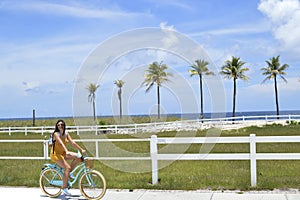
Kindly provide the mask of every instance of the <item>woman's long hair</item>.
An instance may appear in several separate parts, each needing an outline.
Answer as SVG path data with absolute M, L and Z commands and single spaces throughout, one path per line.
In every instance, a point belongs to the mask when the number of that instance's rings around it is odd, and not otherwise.
M 57 121 L 55 126 L 55 130 L 54 133 L 56 132 L 60 132 L 60 130 L 58 128 L 58 123 L 61 123 L 59 122 L 63 123 L 64 127 L 63 125 L 63 134 L 61 135 L 65 135 L 66 125 L 64 121 L 60 119 L 60 120 Z

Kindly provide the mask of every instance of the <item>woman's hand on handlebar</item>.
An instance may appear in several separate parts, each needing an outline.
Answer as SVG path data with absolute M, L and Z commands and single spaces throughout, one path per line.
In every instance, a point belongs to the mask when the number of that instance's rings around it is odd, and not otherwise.
M 82 149 L 81 151 L 82 155 L 85 155 L 86 154 L 86 150 Z

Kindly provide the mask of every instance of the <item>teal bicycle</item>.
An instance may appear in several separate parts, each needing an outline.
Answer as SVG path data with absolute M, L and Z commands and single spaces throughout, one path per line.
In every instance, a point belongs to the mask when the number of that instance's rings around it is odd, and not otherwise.
M 106 190 L 106 181 L 103 175 L 99 172 L 93 169 L 94 161 L 87 158 L 86 157 L 83 161 L 74 168 L 72 172 L 76 177 L 71 181 L 69 177 L 68 184 L 68 188 L 72 188 L 72 186 L 77 182 L 75 181 L 79 180 L 79 188 L 81 193 L 85 198 L 93 200 L 98 200 L 102 198 L 105 194 Z M 44 167 L 40 173 L 40 177 L 39 182 L 41 190 L 49 197 L 57 197 L 61 194 L 62 190 L 61 188 L 63 184 L 62 178 L 64 175 L 64 169 L 60 167 L 56 164 L 44 164 Z

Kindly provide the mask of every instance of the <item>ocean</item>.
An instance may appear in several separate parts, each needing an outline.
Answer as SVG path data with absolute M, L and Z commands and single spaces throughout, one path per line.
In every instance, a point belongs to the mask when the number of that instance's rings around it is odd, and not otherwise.
M 257 118 L 258 119 L 261 119 L 266 116 L 272 116 L 276 115 L 276 111 L 250 111 L 240 112 L 240 111 L 235 113 L 235 117 L 240 117 L 257 116 Z M 175 114 L 167 114 L 167 116 L 180 118 L 181 119 L 186 119 L 190 120 L 199 119 L 200 114 L 198 113 L 186 113 L 182 114 L 178 113 L 173 113 Z M 228 112 L 224 113 L 204 113 L 205 119 L 218 118 L 232 117 L 232 112 Z M 280 111 L 280 115 L 282 116 L 295 115 L 300 115 L 300 110 L 289 110 L 287 111 Z M 72 118 L 72 116 L 63 116 L 59 117 L 36 117 L 36 120 L 43 119 L 49 119 L 68 118 Z M 0 120 L 30 120 L 33 118 L 0 118 Z M 132 115 L 132 117 L 144 117 L 149 115 L 144 115 L 140 114 L 142 115 Z M 99 119 L 106 117 L 113 117 L 108 115 L 107 115 L 105 116 L 97 116 L 98 120 Z M 252 120 L 256 119 L 256 118 L 251 118 L 251 120 Z M 285 118 L 289 118 L 287 117 L 283 117 L 280 119 Z M 247 120 L 247 119 L 248 118 L 244 119 Z M 164 116 L 166 115 L 161 115 Z
M 235 112 L 235 117 L 244 117 L 255 116 L 259 117 L 257 119 L 262 119 L 262 117 L 268 116 L 272 116 L 276 115 L 276 111 L 245 111 L 243 112 Z M 232 117 L 232 112 L 228 112 L 224 113 L 204 113 L 204 117 L 205 119 L 218 118 L 228 118 Z M 171 114 L 168 116 L 174 116 L 179 118 L 190 119 L 199 119 L 200 114 L 198 113 L 190 113 L 188 114 Z M 290 110 L 288 111 L 281 111 L 279 112 L 281 116 L 294 115 L 300 115 L 300 110 Z M 256 118 L 251 118 L 251 120 L 255 120 Z

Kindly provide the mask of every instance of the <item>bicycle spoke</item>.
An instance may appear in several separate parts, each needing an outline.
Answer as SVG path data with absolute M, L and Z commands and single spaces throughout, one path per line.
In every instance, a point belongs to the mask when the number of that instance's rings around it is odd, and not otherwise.
M 61 192 L 62 178 L 61 176 L 56 170 L 52 169 L 47 169 L 43 171 L 40 177 L 40 187 L 45 194 L 50 197 L 55 197 L 59 196 Z
M 81 177 L 80 182 L 80 190 L 85 197 L 88 198 L 95 199 L 99 199 L 103 197 L 105 193 L 106 189 L 106 183 L 104 178 L 102 174 L 94 170 L 89 172 L 88 172 Z

